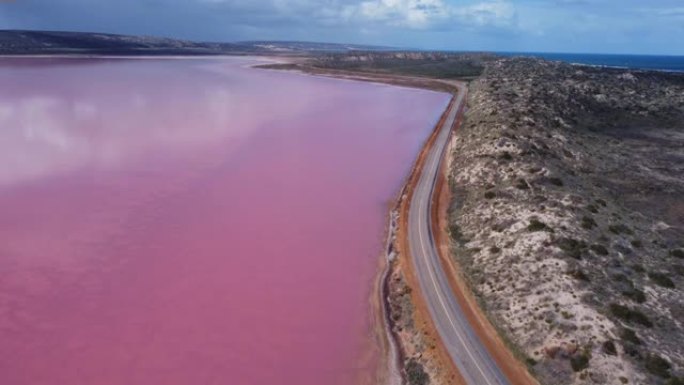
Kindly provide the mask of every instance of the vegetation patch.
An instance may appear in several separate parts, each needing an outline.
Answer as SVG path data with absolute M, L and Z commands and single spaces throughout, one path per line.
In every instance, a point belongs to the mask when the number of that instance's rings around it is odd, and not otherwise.
M 684 259 L 684 250 L 680 249 L 672 249 L 674 250 L 670 250 L 670 255 L 677 258 L 681 258 Z
M 602 345 L 603 350 L 606 354 L 613 355 L 617 355 L 617 349 L 615 343 L 611 340 L 606 340 Z
M 602 245 L 598 244 L 594 244 L 590 246 L 591 250 L 598 255 L 604 256 L 608 255 L 608 251 L 606 247 Z
M 671 365 L 667 360 L 660 356 L 656 354 L 649 354 L 646 358 L 644 364 L 647 370 L 651 373 L 657 376 L 664 378 L 669 378 Z
M 425 385 L 429 384 L 430 380 L 429 375 L 425 371 L 423 365 L 415 359 L 411 358 L 406 362 L 405 367 L 405 371 L 408 382 L 411 385 Z
M 534 218 L 530 220 L 530 222 L 527 227 L 528 231 L 532 232 L 545 231 L 551 231 L 553 230 L 544 223 L 535 218 Z
M 633 289 L 627 290 L 622 292 L 623 295 L 632 300 L 638 303 L 642 303 L 646 302 L 646 296 L 644 292 L 636 288 L 631 288 Z
M 552 177 L 548 179 L 550 183 L 556 186 L 562 187 L 564 184 L 561 178 L 556 177 Z
M 671 377 L 667 382 L 666 380 L 665 385 L 684 385 L 684 378 L 680 377 Z
M 587 249 L 587 245 L 585 242 L 570 238 L 565 237 L 557 240 L 556 244 L 560 249 L 564 251 L 566 255 L 576 259 L 581 259 L 582 257 L 583 251 Z
M 633 309 L 626 306 L 614 303 L 611 303 L 609 306 L 610 313 L 614 316 L 618 318 L 627 322 L 638 324 L 649 328 L 653 326 L 653 324 L 647 316 L 637 309 Z
M 338 53 L 320 56 L 315 58 L 313 65 L 320 68 L 324 68 L 375 73 L 385 73 L 436 78 L 473 78 L 481 75 L 484 69 L 484 63 L 492 58 L 492 55 L 484 54 L 459 54 L 428 52 L 423 53 L 403 52 L 384 52 L 357 51 L 348 53 Z
M 586 282 L 590 282 L 590 278 L 581 269 L 577 268 L 568 271 L 567 274 L 578 280 L 584 281 Z
M 641 341 L 634 330 L 629 328 L 623 328 L 620 332 L 620 337 L 622 341 L 636 345 L 640 345 Z
M 573 371 L 577 372 L 581 371 L 585 369 L 589 366 L 590 357 L 588 353 L 584 352 L 583 353 L 577 354 L 570 359 L 571 366 L 573 370 Z
M 628 234 L 632 236 L 633 232 L 630 228 L 623 224 L 614 224 L 616 225 L 611 225 L 608 227 L 609 231 L 613 233 L 618 235 L 621 234 Z
M 449 233 L 450 235 L 453 240 L 460 243 L 465 243 L 464 238 L 459 226 L 457 224 L 453 223 L 448 227 Z
M 658 285 L 662 287 L 669 288 L 673 289 L 675 286 L 674 282 L 665 274 L 657 272 L 649 272 L 648 275 L 651 280 Z
M 587 230 L 591 230 L 593 228 L 597 225 L 594 219 L 588 216 L 583 216 L 581 222 L 581 227 Z

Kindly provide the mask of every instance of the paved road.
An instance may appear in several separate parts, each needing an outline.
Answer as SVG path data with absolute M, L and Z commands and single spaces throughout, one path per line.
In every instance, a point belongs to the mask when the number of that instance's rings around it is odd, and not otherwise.
M 409 247 L 420 286 L 431 315 L 442 341 L 467 384 L 483 385 L 510 384 L 480 341 L 465 317 L 460 306 L 455 298 L 442 267 L 434 241 L 431 225 L 431 216 L 432 194 L 450 132 L 464 99 L 466 87 L 459 85 L 459 91 L 445 123 L 441 128 L 437 138 L 426 159 L 425 165 L 411 200 L 409 211 Z

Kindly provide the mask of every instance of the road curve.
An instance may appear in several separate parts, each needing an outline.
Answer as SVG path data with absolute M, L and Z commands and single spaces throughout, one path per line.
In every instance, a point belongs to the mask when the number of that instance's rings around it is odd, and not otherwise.
M 409 203 L 408 229 L 409 250 L 421 291 L 433 321 L 443 344 L 466 382 L 475 385 L 509 385 L 508 380 L 480 340 L 468 321 L 455 297 L 442 266 L 432 231 L 431 205 L 434 189 L 451 131 L 462 109 L 465 99 L 466 87 L 461 84 L 449 83 L 457 86 L 458 91 L 448 113 L 447 117 L 426 157 L 422 171 Z

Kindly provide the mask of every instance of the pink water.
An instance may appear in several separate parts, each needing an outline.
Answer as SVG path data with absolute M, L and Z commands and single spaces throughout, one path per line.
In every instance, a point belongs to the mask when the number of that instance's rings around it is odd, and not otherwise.
M 0 385 L 100 385 L 278 384 L 315 385 L 353 384 L 375 373 L 368 301 L 381 247 L 388 201 L 396 194 L 420 147 L 448 101 L 446 95 L 434 92 L 244 68 L 249 59 L 129 60 L 0 59 Z

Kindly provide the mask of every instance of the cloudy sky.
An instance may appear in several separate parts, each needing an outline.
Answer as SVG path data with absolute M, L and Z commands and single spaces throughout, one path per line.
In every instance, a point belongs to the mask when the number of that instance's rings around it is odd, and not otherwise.
M 266 40 L 296 40 L 359 43 L 430 49 L 514 51 L 668 54 L 684 55 L 684 0 L 0 0 L 0 29 L 30 29 L 92 31 L 131 34 L 157 35 L 207 41 Z

